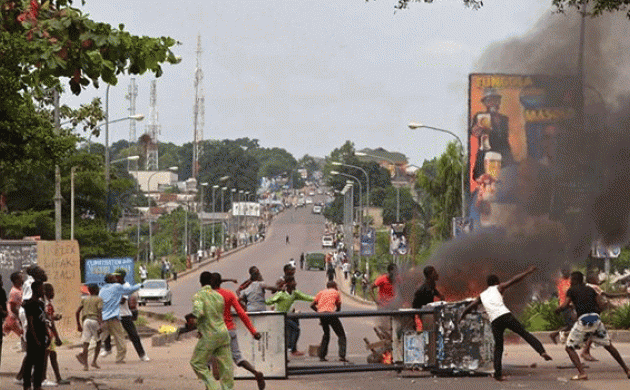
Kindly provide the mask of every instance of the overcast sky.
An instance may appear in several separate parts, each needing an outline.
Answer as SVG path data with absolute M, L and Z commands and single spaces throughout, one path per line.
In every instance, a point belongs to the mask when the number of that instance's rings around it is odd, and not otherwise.
M 153 0 L 88 0 L 83 9 L 95 20 L 117 25 L 122 22 L 133 35 L 170 36 L 183 43 L 173 50 L 184 59 L 178 66 L 164 65 L 164 76 L 157 79 L 159 121 L 162 131 L 159 141 L 179 144 L 192 142 L 195 54 L 197 35 L 201 35 L 203 49 L 202 64 L 206 100 L 204 139 L 233 139 L 244 137 L 259 139 L 262 147 L 282 147 L 299 159 L 305 154 L 323 157 L 350 139 L 358 149 L 381 147 L 406 154 L 412 164 L 421 165 L 424 160 L 441 154 L 452 136 L 428 130 L 410 131 L 406 125 L 411 120 L 454 131 L 465 141 L 466 129 L 468 74 L 475 71 L 475 62 L 490 44 L 527 33 L 542 15 L 551 13 L 550 0 L 486 0 L 481 10 L 476 11 L 466 8 L 461 0 L 436 0 L 433 4 L 413 3 L 408 9 L 394 13 L 395 0 L 321 0 L 317 1 L 263 0 L 181 0 L 177 1 Z M 110 121 L 128 115 L 129 102 L 125 97 L 131 79 L 124 75 L 110 91 Z M 136 76 L 138 91 L 136 112 L 149 116 L 149 94 L 152 75 Z M 129 124 L 123 122 L 110 125 L 110 142 L 129 138 Z M 105 88 L 85 90 L 78 98 L 66 98 L 66 103 L 77 105 L 96 96 L 105 97 Z M 144 132 L 149 118 L 137 125 L 137 137 Z

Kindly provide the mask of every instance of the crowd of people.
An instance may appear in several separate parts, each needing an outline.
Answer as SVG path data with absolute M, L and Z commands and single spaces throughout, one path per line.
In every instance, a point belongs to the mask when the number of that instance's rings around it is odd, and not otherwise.
M 61 346 L 62 342 L 55 323 L 63 318 L 60 314 L 56 313 L 53 302 L 55 295 L 54 287 L 50 284 L 45 270 L 34 264 L 23 271 L 14 272 L 10 277 L 12 284 L 8 297 L 4 294 L 4 290 L 0 287 L 0 304 L 4 310 L 0 310 L 0 318 L 3 322 L 2 334 L 14 333 L 21 338 L 22 350 L 26 352 L 20 369 L 14 380 L 25 389 L 39 389 L 43 387 L 70 384 L 60 373 L 56 347 Z M 81 334 L 82 352 L 75 356 L 86 371 L 90 368 L 100 369 L 97 360 L 98 356 L 105 356 L 111 352 L 111 337 L 117 348 L 116 363 L 123 363 L 126 355 L 125 332 L 132 342 L 141 361 L 149 361 L 141 342 L 133 321 L 137 317 L 134 313 L 137 301 L 134 297 L 134 292 L 140 288 L 141 284 L 131 285 L 125 282 L 125 270 L 121 270 L 105 276 L 105 283 L 101 289 L 96 285 L 88 285 L 89 296 L 82 299 L 76 313 L 77 329 Z M 92 341 L 95 345 L 94 355 L 90 362 L 88 356 L 89 346 Z M 54 380 L 47 378 L 47 367 L 49 361 L 52 368 Z
M 19 336 L 22 350 L 26 352 L 19 371 L 15 378 L 16 382 L 22 384 L 24 389 L 39 389 L 43 386 L 53 386 L 59 384 L 69 384 L 69 381 L 61 377 L 57 356 L 56 347 L 62 344 L 55 322 L 61 320 L 61 315 L 55 312 L 53 301 L 55 296 L 54 287 L 48 281 L 47 273 L 40 267 L 35 265 L 27 268 L 22 272 L 13 272 L 10 277 L 12 285 L 8 297 L 0 287 L 0 301 L 4 309 L 0 311 L 0 318 L 3 322 L 2 331 L 4 335 L 14 333 Z M 55 380 L 47 379 L 47 371 L 48 361 L 52 369 Z M 2 346 L 0 335 L 0 352 Z
M 259 269 L 255 266 L 250 267 L 248 279 L 239 285 L 234 292 L 220 286 L 225 282 L 237 282 L 230 279 L 222 279 L 221 274 L 204 271 L 200 276 L 201 289 L 193 296 L 192 302 L 193 310 L 186 318 L 187 325 L 179 329 L 181 333 L 196 330 L 199 334 L 199 339 L 190 362 L 193 370 L 209 389 L 219 388 L 232 389 L 234 381 L 234 368 L 232 363 L 252 373 L 257 381 L 259 389 L 264 389 L 265 385 L 263 374 L 244 358 L 239 348 L 232 316 L 232 307 L 255 340 L 261 339 L 261 335 L 251 322 L 248 313 L 271 310 L 284 313 L 292 313 L 295 301 L 310 302 L 310 307 L 315 311 L 323 314 L 319 321 L 323 331 L 321 343 L 318 349 L 318 356 L 321 361 L 327 361 L 328 347 L 330 340 L 330 328 L 337 335 L 339 347 L 339 362 L 346 362 L 346 335 L 342 324 L 338 317 L 326 314 L 341 310 L 341 295 L 335 281 L 328 281 L 325 287 L 313 297 L 297 289 L 296 268 L 291 262 L 283 265 L 283 273 L 274 284 L 266 284 Z M 298 357 L 306 354 L 297 348 L 300 335 L 300 326 L 299 319 L 289 316 L 285 319 L 287 351 L 290 357 Z M 273 294 L 269 298 L 264 297 L 267 291 Z
M 249 277 L 232 291 L 221 286 L 226 282 L 239 283 L 233 279 L 223 279 L 219 273 L 204 271 L 200 276 L 201 289 L 192 297 L 192 312 L 186 316 L 186 324 L 179 332 L 197 331 L 199 338 L 190 362 L 194 372 L 209 389 L 221 388 L 234 389 L 234 365 L 251 372 L 261 390 L 265 388 L 264 374 L 245 358 L 240 350 L 232 310 L 236 313 L 254 339 L 259 340 L 263 337 L 247 314 L 270 310 L 290 314 L 296 301 L 309 302 L 312 309 L 320 314 L 322 336 L 317 354 L 320 361 L 327 361 L 331 329 L 337 335 L 339 362 L 347 362 L 346 352 L 347 338 L 342 322 L 334 313 L 341 310 L 342 304 L 338 281 L 347 279 L 346 273 L 327 275 L 326 286 L 313 297 L 297 289 L 295 261 L 283 265 L 282 274 L 274 284 L 265 283 L 257 266 L 249 267 Z M 35 265 L 10 275 L 12 286 L 8 295 L 3 291 L 0 277 L 0 317 L 3 335 L 14 333 L 20 337 L 25 353 L 21 367 L 14 380 L 28 390 L 68 383 L 60 374 L 56 348 L 62 343 L 54 323 L 62 319 L 54 308 L 55 292 L 43 268 Z M 83 298 L 76 312 L 77 329 L 81 334 L 82 351 L 75 356 L 85 370 L 100 369 L 98 359 L 112 353 L 112 343 L 116 348 L 115 363 L 125 363 L 126 347 L 125 335 L 129 338 L 141 361 L 149 361 L 133 321 L 137 318 L 137 298 L 135 293 L 142 285 L 125 283 L 126 270 L 120 269 L 105 276 L 105 284 L 100 288 L 96 285 L 88 285 L 89 296 Z M 563 315 L 565 326 L 550 336 L 555 343 L 560 337 L 568 355 L 578 372 L 572 380 L 588 380 L 582 360 L 594 360 L 589 351 L 592 343 L 603 346 L 630 378 L 630 370 L 613 344 L 600 316 L 603 296 L 613 297 L 602 291 L 595 282 L 578 271 L 564 270 L 558 284 L 559 305 L 556 312 Z M 504 332 L 509 329 L 522 338 L 545 360 L 552 359 L 538 339 L 524 328 L 503 301 L 503 293 L 535 272 L 537 268 L 533 266 L 502 283 L 497 275 L 488 275 L 486 289 L 470 301 L 460 314 L 458 323 L 478 306 L 483 306 L 488 316 L 494 340 L 494 378 L 499 381 L 507 379 L 503 374 Z M 386 273 L 377 277 L 369 286 L 369 291 L 379 307 L 388 308 L 396 299 L 402 279 L 396 264 L 388 264 Z M 439 273 L 432 265 L 423 269 L 424 281 L 416 290 L 411 303 L 412 308 L 419 309 L 435 301 L 446 300 L 438 287 Z M 288 315 L 285 320 L 286 345 L 290 358 L 305 355 L 299 350 L 300 324 L 298 317 Z M 47 379 L 48 361 L 55 379 Z M 93 356 L 89 356 L 91 343 L 95 345 Z M 359 271 L 350 278 L 364 278 Z M 3 340 L 0 335 L 0 352 Z M 577 353 L 586 344 L 586 349 Z

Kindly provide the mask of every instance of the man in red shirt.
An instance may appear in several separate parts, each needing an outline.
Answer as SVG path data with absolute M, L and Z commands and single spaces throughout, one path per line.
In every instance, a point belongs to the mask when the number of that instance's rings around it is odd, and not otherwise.
M 326 356 L 328 351 L 328 347 L 330 339 L 330 328 L 332 328 L 338 338 L 339 352 L 339 361 L 347 362 L 346 355 L 346 337 L 344 329 L 338 317 L 330 316 L 321 316 L 320 323 L 323 329 L 323 335 L 319 350 L 319 355 L 320 361 L 327 361 Z M 341 310 L 341 300 L 339 290 L 338 292 L 336 282 L 332 281 L 327 281 L 326 289 L 317 293 L 311 305 L 312 309 L 320 313 L 330 313 Z
M 375 279 L 371 287 L 372 297 L 379 307 L 387 306 L 388 304 L 392 302 L 395 296 L 395 285 L 397 280 L 398 272 L 396 264 L 390 263 L 387 268 L 388 273 L 382 275 Z M 378 288 L 378 299 L 374 293 L 374 288 Z
M 244 359 L 239 348 L 235 327 L 232 316 L 231 309 L 233 307 L 241 320 L 256 340 L 261 340 L 261 335 L 252 324 L 248 316 L 240 304 L 234 292 L 224 289 L 220 287 L 222 280 L 220 273 L 211 273 L 210 284 L 212 289 L 220 294 L 224 299 L 224 320 L 230 336 L 230 343 L 233 361 L 237 366 L 245 369 L 253 374 L 257 382 L 259 390 L 265 389 L 265 382 L 262 372 L 256 370 L 252 364 Z

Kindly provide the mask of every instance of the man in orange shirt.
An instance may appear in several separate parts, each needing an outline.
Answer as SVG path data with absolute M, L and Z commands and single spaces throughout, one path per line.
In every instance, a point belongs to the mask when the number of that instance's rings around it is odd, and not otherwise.
M 231 310 L 232 306 L 236 311 L 238 316 L 256 340 L 261 340 L 261 335 L 252 324 L 247 314 L 240 304 L 234 292 L 221 288 L 222 276 L 218 273 L 212 273 L 210 279 L 210 285 L 212 289 L 221 295 L 224 299 L 224 320 L 230 336 L 230 344 L 233 360 L 236 365 L 245 369 L 253 374 L 257 382 L 259 390 L 265 389 L 265 382 L 262 372 L 256 370 L 252 364 L 244 359 L 240 350 L 235 329 L 236 327 L 233 321 Z
M 343 362 L 347 362 L 346 355 L 346 337 L 344 329 L 338 317 L 332 316 L 321 316 L 320 323 L 323 329 L 323 335 L 319 350 L 319 355 L 320 361 L 327 361 L 326 356 L 328 352 L 328 347 L 330 339 L 330 328 L 332 328 L 338 338 L 339 352 L 339 361 Z M 341 300 L 339 290 L 338 292 L 336 282 L 332 281 L 328 281 L 325 290 L 320 291 L 315 297 L 311 305 L 312 309 L 320 313 L 330 313 L 341 310 Z

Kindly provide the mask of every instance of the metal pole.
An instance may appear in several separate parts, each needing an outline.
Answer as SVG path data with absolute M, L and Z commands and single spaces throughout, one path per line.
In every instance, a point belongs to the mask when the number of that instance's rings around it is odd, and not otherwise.
M 212 185 L 212 196 L 213 212 L 211 220 L 212 238 L 212 246 L 216 246 L 215 243 L 215 228 L 214 223 L 216 211 L 215 201 L 216 203 L 215 194 L 215 190 L 220 186 L 216 185 Z
M 235 187 L 231 189 L 230 198 L 230 209 L 228 223 L 228 238 L 231 233 L 232 224 L 231 221 L 233 217 L 233 212 L 234 208 L 233 203 L 233 196 L 236 191 Z M 231 242 L 230 240 L 230 245 L 228 246 L 231 246 Z
M 148 208 L 148 213 L 149 235 L 149 261 L 153 261 L 153 255 L 152 234 L 152 219 L 151 214 L 152 216 L 151 207 L 151 196 L 150 198 L 151 190 L 150 181 L 155 174 L 159 173 L 159 171 L 156 171 L 156 172 L 150 175 L 147 182 L 148 202 L 149 210 Z
M 239 194 L 238 198 L 239 204 L 239 211 L 237 217 L 237 230 L 239 238 L 240 239 L 241 222 L 242 206 L 242 196 L 244 192 L 244 190 L 239 190 Z
M 137 228 L 137 245 L 138 259 L 139 261 L 140 245 L 140 225 L 141 217 L 139 209 L 139 203 L 138 201 Z M 139 160 L 136 160 L 136 187 L 138 199 L 139 199 L 140 192 L 139 183 Z
M 400 219 L 400 190 L 399 192 L 400 187 L 398 186 L 396 186 L 397 192 L 397 205 L 396 218 L 396 222 L 399 223 Z
M 106 190 L 106 219 L 107 229 L 110 230 L 110 162 L 109 139 L 109 92 L 110 86 L 108 83 L 106 87 L 105 112 L 105 168 Z
M 60 176 L 59 166 L 55 165 L 55 193 L 54 197 L 55 211 L 55 234 L 56 240 L 61 240 L 62 236 L 61 215 L 61 203 Z M 59 134 L 60 126 L 60 122 L 59 97 L 59 93 L 55 88 L 53 92 L 54 108 L 54 124 L 57 134 Z
M 199 249 L 203 252 L 204 248 L 203 222 L 204 202 L 204 187 L 208 184 L 206 183 L 200 183 L 201 188 L 200 195 L 200 211 L 199 215 L 200 227 Z
M 62 200 L 60 188 L 61 175 L 60 174 L 60 169 L 57 164 L 55 167 L 55 193 L 54 197 L 55 211 L 55 240 L 62 240 L 61 223 L 61 202 Z
M 224 225 L 222 219 L 221 226 L 221 242 L 219 247 L 223 249 L 223 248 L 225 244 L 225 230 Z M 224 205 L 225 207 L 224 198 L 224 194 L 227 189 L 227 187 L 222 187 L 221 190 L 221 213 L 223 216 L 224 212 Z
M 189 205 L 188 200 L 188 190 L 186 190 L 185 194 L 186 198 L 185 217 L 185 222 L 184 243 L 184 252 L 185 258 L 187 258 L 188 252 L 188 209 Z
M 75 205 L 75 185 L 74 181 L 75 177 L 75 173 L 76 167 L 74 166 L 72 167 L 71 168 L 71 210 L 70 223 L 71 227 L 70 236 L 70 240 L 74 240 L 74 225 L 75 221 L 74 217 Z

